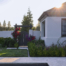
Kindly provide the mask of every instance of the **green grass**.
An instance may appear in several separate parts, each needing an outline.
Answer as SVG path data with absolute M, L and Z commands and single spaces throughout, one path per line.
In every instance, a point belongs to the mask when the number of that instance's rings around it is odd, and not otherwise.
M 11 49 L 1 48 L 0 51 L 0 57 L 28 57 L 28 52 L 25 48 L 24 50 L 22 49 Z

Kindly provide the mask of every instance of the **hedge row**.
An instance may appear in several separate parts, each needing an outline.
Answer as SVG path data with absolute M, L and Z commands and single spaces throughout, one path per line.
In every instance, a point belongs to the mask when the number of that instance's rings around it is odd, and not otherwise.
M 10 47 L 14 47 L 14 44 L 17 42 L 15 40 L 9 37 L 10 38 L 2 38 L 1 36 L 0 41 L 0 43 L 2 47 L 6 47 L 4 46 Z
M 46 47 L 40 44 L 40 46 L 38 46 L 39 44 L 36 45 L 35 41 L 33 44 L 33 42 L 29 42 L 28 44 L 29 52 L 30 56 L 33 57 L 66 57 L 66 46 L 64 47 L 50 46 L 52 47 Z

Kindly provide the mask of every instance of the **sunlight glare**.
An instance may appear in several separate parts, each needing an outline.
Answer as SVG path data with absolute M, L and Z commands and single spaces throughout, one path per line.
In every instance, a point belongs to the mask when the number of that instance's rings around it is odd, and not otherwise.
M 57 5 L 56 8 L 59 8 L 63 5 Z

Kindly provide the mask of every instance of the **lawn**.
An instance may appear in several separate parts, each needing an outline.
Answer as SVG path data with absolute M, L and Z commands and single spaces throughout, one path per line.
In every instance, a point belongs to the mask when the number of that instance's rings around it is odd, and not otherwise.
M 0 57 L 28 57 L 28 52 L 25 48 L 24 50 L 22 49 L 11 49 L 1 48 L 0 51 Z

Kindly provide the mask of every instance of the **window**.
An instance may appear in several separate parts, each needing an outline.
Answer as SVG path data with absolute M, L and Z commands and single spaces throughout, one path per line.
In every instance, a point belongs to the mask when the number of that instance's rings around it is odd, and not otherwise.
M 44 22 L 44 38 L 45 36 L 45 20 Z
M 43 29 L 42 30 L 44 38 L 45 36 L 45 22 L 46 21 L 42 22 L 42 27 Z
M 66 37 L 66 19 L 62 19 L 62 21 L 61 26 L 62 24 L 61 28 L 62 27 L 61 29 L 62 33 L 61 31 L 62 37 Z

